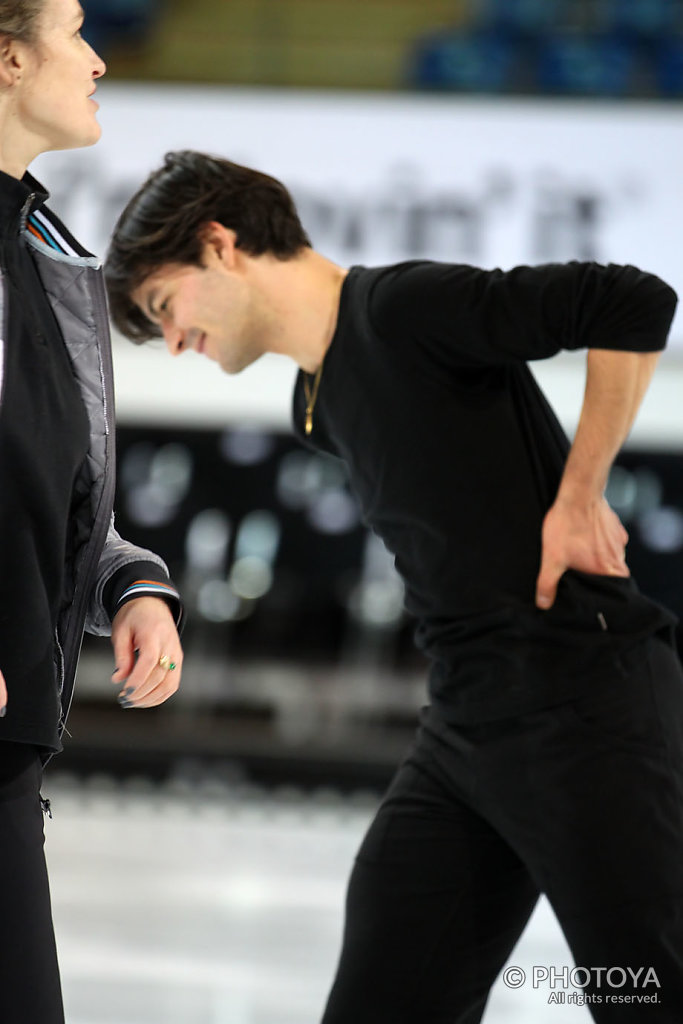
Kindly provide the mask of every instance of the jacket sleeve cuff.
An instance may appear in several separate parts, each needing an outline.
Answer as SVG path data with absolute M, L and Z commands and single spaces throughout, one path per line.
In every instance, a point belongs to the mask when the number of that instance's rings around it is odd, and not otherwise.
M 105 585 L 103 592 L 103 602 L 112 620 L 120 608 L 129 601 L 139 597 L 148 596 L 159 597 L 167 603 L 173 615 L 177 628 L 181 630 L 185 619 L 184 611 L 178 590 L 170 579 L 163 574 L 159 566 L 155 562 L 136 561 L 122 566 Z

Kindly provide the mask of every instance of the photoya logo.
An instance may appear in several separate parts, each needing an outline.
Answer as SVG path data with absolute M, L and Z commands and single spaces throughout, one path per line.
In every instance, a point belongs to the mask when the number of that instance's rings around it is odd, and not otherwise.
M 631 991 L 637 989 L 647 990 L 652 993 L 661 987 L 654 967 L 625 968 L 620 966 L 602 967 L 575 967 L 533 966 L 531 980 L 533 988 L 566 989 L 570 987 L 577 989 L 610 990 L 627 988 Z M 505 969 L 503 976 L 504 984 L 509 988 L 521 988 L 527 981 L 527 974 L 521 967 L 512 966 Z
M 594 967 L 590 968 L 578 967 L 571 969 L 565 967 L 558 971 L 556 968 L 542 967 L 533 967 L 533 987 L 538 987 L 544 982 L 548 982 L 550 988 L 558 988 L 558 981 L 565 988 L 570 985 L 576 988 L 622 988 L 628 984 L 629 988 L 644 988 L 650 985 L 660 989 L 660 984 L 654 968 L 641 967 L 637 969 L 617 967 Z
M 647 1004 L 660 1002 L 660 983 L 654 967 L 624 968 L 619 966 L 605 967 L 575 967 L 533 966 L 530 980 L 534 989 L 551 989 L 546 1003 L 580 1005 L 603 1004 Z M 518 966 L 509 966 L 503 973 L 503 981 L 508 988 L 519 989 L 529 980 L 525 971 Z

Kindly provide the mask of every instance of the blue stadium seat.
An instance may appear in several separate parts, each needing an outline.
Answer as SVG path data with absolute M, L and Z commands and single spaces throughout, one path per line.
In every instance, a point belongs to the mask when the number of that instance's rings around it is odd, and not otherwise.
M 160 7 L 160 0 L 80 0 L 86 16 L 84 35 L 94 48 L 105 54 L 112 43 L 139 42 L 147 37 Z
M 623 41 L 611 36 L 597 37 L 571 35 L 549 36 L 539 47 L 536 75 L 536 85 L 539 91 L 557 94 L 610 96 L 627 96 L 633 87 L 637 65 L 636 56 L 630 46 Z
M 654 77 L 658 91 L 663 97 L 683 97 L 683 39 L 679 36 L 663 42 L 656 50 L 655 59 Z
M 428 36 L 419 41 L 414 49 L 408 74 L 409 85 L 416 88 L 481 92 L 500 92 L 512 88 L 516 62 L 516 51 L 509 39 L 494 34 L 480 33 L 465 34 L 454 32 Z
M 599 15 L 600 27 L 602 31 L 640 40 L 657 40 L 671 32 L 675 32 L 681 21 L 681 0 L 600 0 Z
M 571 0 L 480 0 L 474 6 L 474 20 L 476 24 L 499 31 L 504 31 L 516 36 L 535 36 L 562 27 L 570 13 Z

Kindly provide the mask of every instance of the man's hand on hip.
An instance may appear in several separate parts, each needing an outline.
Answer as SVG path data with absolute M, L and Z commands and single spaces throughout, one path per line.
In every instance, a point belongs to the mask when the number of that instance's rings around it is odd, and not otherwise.
M 630 574 L 625 558 L 625 551 L 628 535 L 620 520 L 603 497 L 589 504 L 575 504 L 558 498 L 545 516 L 542 533 L 542 560 L 536 588 L 536 603 L 539 608 L 548 609 L 554 603 L 559 579 L 568 568 L 588 573 L 626 577 Z

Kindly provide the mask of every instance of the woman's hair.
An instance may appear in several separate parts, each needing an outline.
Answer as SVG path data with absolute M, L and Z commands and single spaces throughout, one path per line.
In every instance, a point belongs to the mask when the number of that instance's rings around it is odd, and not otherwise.
M 139 343 L 162 333 L 141 311 L 130 296 L 149 275 L 167 264 L 202 265 L 202 230 L 211 220 L 235 231 L 237 247 L 253 257 L 267 253 L 286 261 L 311 243 L 301 224 L 292 198 L 284 185 L 270 176 L 220 158 L 187 150 L 168 153 L 161 168 L 152 174 L 128 203 L 116 225 L 105 264 L 105 277 L 109 294 L 112 320 L 121 333 Z
M 38 36 L 38 22 L 44 6 L 45 0 L 0 0 L 0 34 L 8 35 L 27 43 L 35 43 Z

